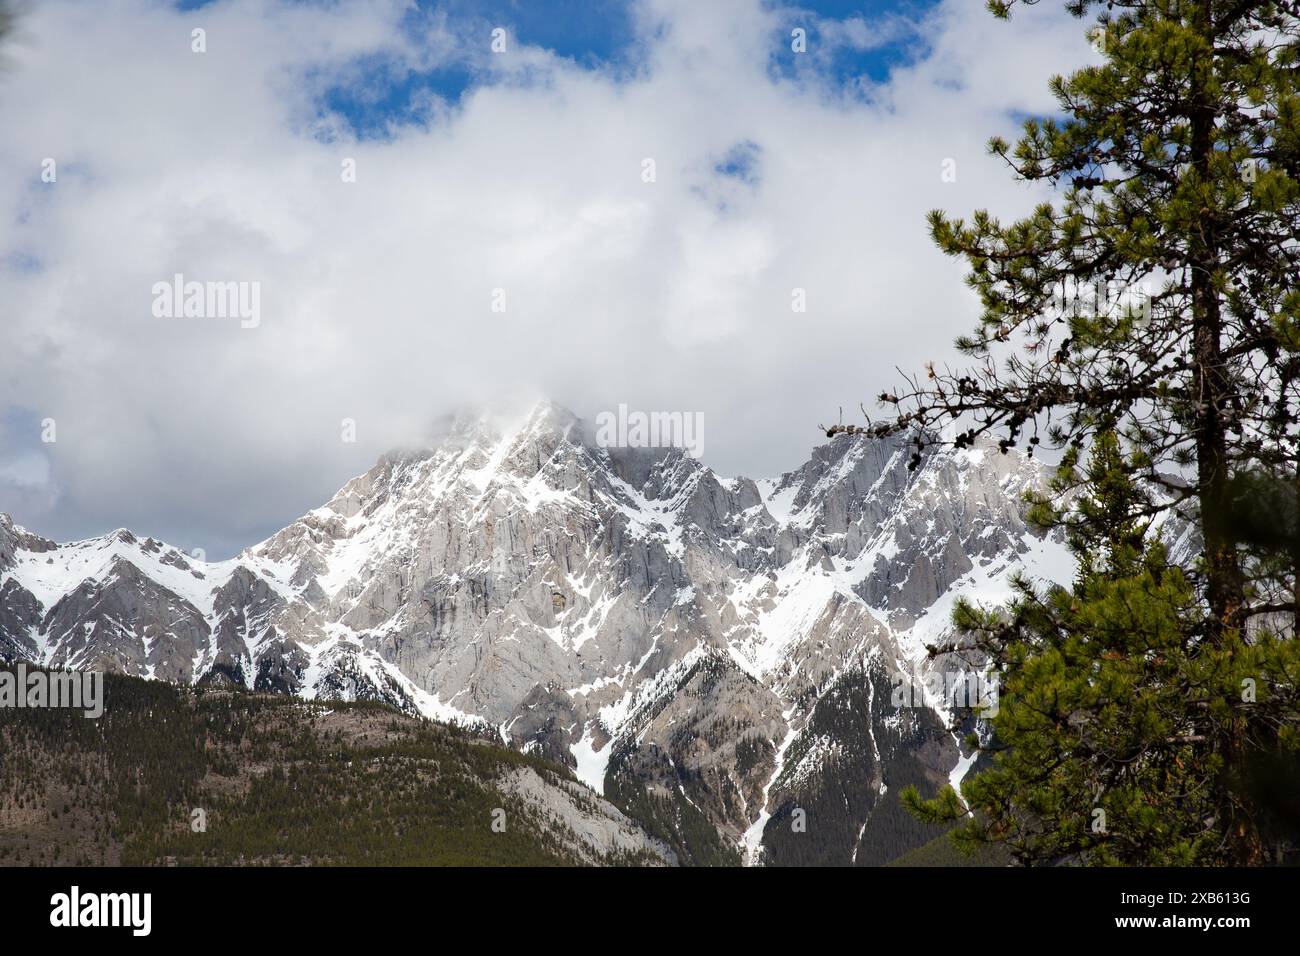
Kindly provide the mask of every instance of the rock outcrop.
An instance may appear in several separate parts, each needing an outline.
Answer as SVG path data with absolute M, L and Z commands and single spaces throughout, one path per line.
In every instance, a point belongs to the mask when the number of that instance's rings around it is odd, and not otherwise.
M 880 846 L 908 841 L 887 797 L 909 781 L 930 787 L 947 780 L 959 759 L 943 701 L 926 700 L 904 711 L 890 705 L 889 687 L 921 660 L 924 646 L 945 631 L 956 596 L 999 599 L 1016 569 L 1060 580 L 1070 572 L 1061 542 L 1034 534 L 1024 523 L 1022 494 L 1044 482 L 1039 464 L 983 445 L 959 451 L 932 445 L 910 471 L 908 440 L 841 436 L 815 449 L 804 465 L 776 479 L 723 478 L 677 449 L 601 448 L 589 424 L 550 403 L 517 422 L 457 419 L 433 448 L 387 455 L 321 506 L 230 561 L 206 562 L 123 531 L 86 541 L 56 545 L 0 519 L 0 657 L 77 668 L 99 668 L 182 683 L 221 682 L 312 698 L 378 699 L 411 713 L 485 724 L 509 744 L 566 763 L 597 791 L 616 791 L 662 824 L 658 835 L 684 858 L 880 863 Z M 812 838 L 798 842 L 786 822 L 803 809 Z M 713 830 L 701 849 L 700 820 Z

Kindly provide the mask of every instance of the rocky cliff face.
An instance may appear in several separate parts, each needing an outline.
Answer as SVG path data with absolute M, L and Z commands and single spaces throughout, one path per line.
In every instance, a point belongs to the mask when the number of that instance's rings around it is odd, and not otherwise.
M 959 767 L 959 754 L 942 701 L 895 707 L 889 691 L 943 630 L 957 595 L 998 599 L 1016 568 L 1059 580 L 1070 570 L 1060 543 L 1032 535 L 1022 518 L 1021 494 L 1044 478 L 1039 465 L 993 448 L 931 451 L 909 472 L 906 442 L 844 435 L 818 448 L 803 466 L 774 480 L 724 479 L 676 449 L 601 449 L 588 423 L 545 403 L 519 422 L 457 419 L 435 448 L 387 456 L 321 506 L 233 560 L 210 564 L 126 531 L 64 546 L 33 536 L 0 515 L 0 656 L 76 668 L 100 668 L 183 683 L 220 681 L 311 698 L 381 699 L 415 714 L 486 722 L 513 746 L 559 760 L 642 819 L 686 861 L 884 862 L 886 846 L 916 844 L 890 799 L 905 784 L 938 785 Z

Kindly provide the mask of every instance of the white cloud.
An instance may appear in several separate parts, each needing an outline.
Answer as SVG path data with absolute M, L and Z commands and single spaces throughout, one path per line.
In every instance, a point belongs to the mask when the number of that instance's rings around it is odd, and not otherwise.
M 491 57 L 485 36 L 460 37 L 434 16 L 417 45 L 400 25 L 406 6 L 223 2 L 186 15 L 144 0 L 94 4 L 49 0 L 31 8 L 0 84 L 0 177 L 15 185 L 0 200 L 0 291 L 5 307 L 0 406 L 58 420 L 58 441 L 46 450 L 61 500 L 45 508 L 0 492 L 0 507 L 36 530 L 66 537 L 126 525 L 221 555 L 290 521 L 390 446 L 412 442 L 448 406 L 518 394 L 550 395 L 585 415 L 616 406 L 704 412 L 710 433 L 707 460 L 725 473 L 765 474 L 796 465 L 819 438 L 813 426 L 870 399 L 903 368 L 940 356 L 976 314 L 959 263 L 943 258 L 926 236 L 926 210 L 1022 212 L 1043 195 L 1015 182 L 983 150 L 988 135 L 1015 133 L 1014 111 L 1051 110 L 1046 77 L 1090 56 L 1080 23 L 1042 7 L 1000 25 L 969 0 L 950 0 L 919 24 L 931 53 L 860 98 L 800 70 L 792 80 L 769 70 L 772 45 L 789 32 L 782 14 L 753 3 L 646 2 L 638 13 L 646 46 L 639 71 L 619 79 L 513 43 L 508 57 Z M 342 123 L 315 114 L 316 97 L 331 83 L 366 84 L 356 59 L 372 53 L 420 69 L 451 60 L 474 63 L 499 79 L 382 141 L 355 142 Z M 262 324 L 244 331 L 236 320 L 160 320 L 150 314 L 152 284 L 180 272 L 193 279 L 260 281 Z M 738 144 L 752 144 L 749 183 L 715 170 Z M 191 27 L 207 29 L 208 53 L 190 53 Z M 58 160 L 58 183 L 40 183 L 42 158 Z M 339 441 L 342 418 L 357 420 L 357 444 Z M 808 312 L 791 313 L 792 288 L 806 289 Z M 341 182 L 342 159 L 356 159 L 357 183 Z M 944 159 L 957 160 L 957 183 L 940 181 Z M 507 313 L 491 312 L 493 289 L 506 290 Z M 644 158 L 656 160 L 656 182 L 641 181 Z

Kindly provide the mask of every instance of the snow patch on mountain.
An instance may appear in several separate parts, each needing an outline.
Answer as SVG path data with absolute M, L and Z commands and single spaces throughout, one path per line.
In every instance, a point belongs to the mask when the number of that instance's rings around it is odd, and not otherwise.
M 1024 524 L 1022 494 L 1045 487 L 1042 465 L 983 445 L 958 451 L 931 445 L 913 471 L 906 435 L 885 440 L 843 435 L 813 450 L 807 463 L 775 479 L 720 478 L 678 449 L 599 448 L 587 424 L 560 407 L 544 402 L 522 418 L 458 418 L 434 447 L 386 455 L 327 502 L 230 561 L 208 563 L 125 531 L 59 546 L 0 519 L 0 655 L 105 668 L 182 681 L 224 680 L 311 698 L 378 699 L 435 719 L 483 720 L 516 745 L 569 763 L 586 784 L 600 792 L 616 740 L 640 728 L 662 707 L 689 707 L 692 694 L 730 694 L 698 705 L 748 714 L 747 743 L 709 738 L 714 760 L 741 761 L 757 779 L 728 800 L 748 814 L 736 834 L 752 857 L 772 811 L 767 799 L 809 709 L 849 668 L 871 659 L 890 672 L 925 666 L 925 647 L 946 635 L 956 600 L 1004 600 L 1015 572 L 1066 582 L 1074 569 L 1059 537 L 1037 535 Z M 802 747 L 804 773 L 815 773 L 835 741 Z M 707 719 L 691 733 L 716 735 Z

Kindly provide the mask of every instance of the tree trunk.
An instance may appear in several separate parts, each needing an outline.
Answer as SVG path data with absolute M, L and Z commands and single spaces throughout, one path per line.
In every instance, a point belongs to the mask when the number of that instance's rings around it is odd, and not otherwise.
M 1228 501 L 1229 463 L 1224 415 L 1231 388 L 1222 357 L 1222 311 L 1215 276 L 1220 266 L 1219 221 L 1214 208 L 1201 209 L 1200 228 L 1189 235 L 1188 253 L 1191 287 L 1194 365 L 1195 408 L 1193 430 L 1197 461 L 1199 502 L 1206 560 L 1206 596 L 1210 612 L 1210 641 L 1223 649 L 1237 639 L 1244 596 L 1238 549 Z M 1227 826 L 1234 863 L 1256 866 L 1264 861 L 1260 838 L 1250 808 L 1243 803 L 1240 785 L 1246 761 L 1246 717 L 1234 714 L 1217 731 L 1216 748 L 1224 760 Z M 1207 44 L 1193 65 L 1191 84 L 1191 164 L 1202 184 L 1212 182 L 1213 136 L 1217 114 L 1206 83 L 1215 66 L 1213 0 L 1200 0 L 1196 24 Z

